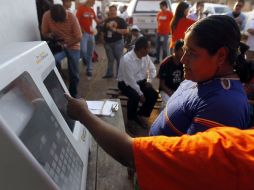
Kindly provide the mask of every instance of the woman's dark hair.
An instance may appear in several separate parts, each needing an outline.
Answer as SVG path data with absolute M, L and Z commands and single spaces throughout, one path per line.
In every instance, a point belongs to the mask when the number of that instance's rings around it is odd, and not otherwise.
M 66 12 L 63 6 L 59 4 L 57 4 L 53 5 L 50 9 L 50 14 L 53 21 L 58 22 L 64 22 L 66 19 Z
M 134 51 L 135 49 L 135 51 L 139 51 L 140 50 L 148 47 L 149 43 L 146 37 L 140 37 L 140 39 L 139 37 L 135 43 Z
M 180 2 L 177 7 L 175 13 L 175 14 L 172 19 L 171 24 L 170 22 L 171 31 L 174 31 L 178 23 L 181 18 L 185 17 L 185 10 L 189 8 L 189 4 L 185 2 Z
M 186 32 L 191 32 L 194 38 L 197 45 L 202 48 L 206 49 L 210 55 L 214 55 L 222 46 L 228 49 L 228 61 L 234 68 L 239 76 L 243 75 L 239 69 L 241 64 L 247 64 L 245 58 L 245 54 L 246 48 L 242 47 L 244 44 L 240 44 L 240 40 L 241 36 L 239 28 L 237 24 L 234 19 L 228 16 L 224 15 L 213 15 L 199 21 L 193 24 Z M 244 51 L 241 52 L 241 46 Z
M 184 43 L 184 41 L 182 40 L 177 40 L 174 47 L 174 51 L 177 51 L 183 47 Z

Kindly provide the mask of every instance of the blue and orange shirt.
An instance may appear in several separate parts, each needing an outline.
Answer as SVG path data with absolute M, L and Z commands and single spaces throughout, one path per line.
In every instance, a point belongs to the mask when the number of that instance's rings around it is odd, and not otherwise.
M 240 81 L 236 79 L 221 79 L 219 78 L 201 83 L 197 83 L 187 80 L 183 81 L 175 93 L 170 98 L 165 109 L 160 114 L 151 126 L 150 133 L 151 136 L 160 135 L 175 136 L 185 134 L 194 134 L 198 132 L 203 131 L 216 126 L 224 126 L 222 125 L 233 126 L 243 129 L 247 128 L 249 120 L 249 111 L 247 98 Z

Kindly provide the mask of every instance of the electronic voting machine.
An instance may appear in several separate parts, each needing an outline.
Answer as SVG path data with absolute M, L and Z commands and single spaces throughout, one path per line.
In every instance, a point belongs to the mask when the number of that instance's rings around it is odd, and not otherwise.
M 66 109 L 67 102 L 63 95 L 67 89 L 56 67 L 53 55 L 45 42 L 21 42 L 8 45 L 0 49 L 0 153 L 0 189 L 11 190 L 49 190 L 53 189 L 74 190 L 82 190 L 86 188 L 86 183 L 88 154 L 90 146 L 90 135 L 86 129 L 81 123 L 72 120 L 67 116 Z

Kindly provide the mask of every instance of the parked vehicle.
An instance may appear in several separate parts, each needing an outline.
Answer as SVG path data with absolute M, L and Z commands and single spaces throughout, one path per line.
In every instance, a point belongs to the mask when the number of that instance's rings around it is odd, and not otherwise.
M 156 34 L 157 22 L 156 16 L 158 12 L 159 10 L 160 12 L 160 0 L 132 0 L 129 5 L 127 10 L 129 17 L 130 15 L 129 23 L 130 25 L 134 24 L 138 26 L 141 30 L 143 34 L 148 35 L 152 35 Z M 169 0 L 167 0 L 168 6 L 171 11 L 171 1 Z
M 208 16 L 211 15 L 220 15 L 225 14 L 231 11 L 231 8 L 230 10 L 229 6 L 221 4 L 205 3 L 204 6 L 204 13 L 208 15 Z M 190 8 L 190 12 L 195 12 L 196 10 L 196 3 Z

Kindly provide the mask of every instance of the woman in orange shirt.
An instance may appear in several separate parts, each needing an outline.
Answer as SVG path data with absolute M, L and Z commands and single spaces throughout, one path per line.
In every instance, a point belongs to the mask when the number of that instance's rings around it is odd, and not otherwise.
M 179 40 L 184 39 L 185 34 L 186 30 L 196 21 L 194 21 L 185 17 L 188 15 L 189 9 L 189 4 L 188 4 L 185 2 L 180 2 L 177 7 L 176 10 L 175 14 L 172 20 L 170 25 L 172 33 L 172 36 L 170 45 L 170 49 L 173 49 L 174 46 L 176 41 Z
M 126 134 L 119 131 L 113 126 L 105 122 L 90 112 L 84 99 L 74 99 L 67 95 L 68 104 L 67 108 L 69 116 L 83 123 L 99 144 L 104 150 L 122 164 L 131 167 L 135 167 L 137 174 L 138 184 L 141 190 L 166 190 L 170 189 L 175 190 L 202 190 L 200 189 L 213 190 L 221 189 L 223 190 L 254 189 L 254 184 L 253 180 L 254 172 L 254 130 L 241 130 L 234 127 L 227 127 L 225 126 L 217 127 L 216 123 L 212 128 L 194 135 L 183 135 L 180 137 L 171 137 L 161 136 L 133 138 Z M 211 75 L 217 68 L 221 71 L 220 67 L 227 59 L 236 59 L 238 48 L 240 44 L 240 32 L 238 27 L 233 18 L 223 15 L 216 15 L 197 22 L 187 33 L 185 37 L 185 48 L 184 50 L 185 58 L 191 60 L 193 64 L 189 65 L 184 71 L 186 75 L 194 77 L 201 77 L 205 74 Z M 207 59 L 209 53 L 209 59 L 216 61 L 209 66 L 199 59 Z M 214 48 L 214 52 L 211 56 L 208 51 L 210 48 Z M 223 26 L 223 31 L 217 29 Z M 208 43 L 204 38 L 210 39 L 207 41 L 214 43 Z M 192 73 L 193 69 L 200 71 Z M 207 29 L 207 24 L 212 26 Z M 207 66 L 210 71 L 206 72 Z M 226 45 L 230 42 L 231 46 Z

